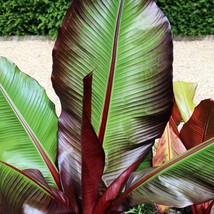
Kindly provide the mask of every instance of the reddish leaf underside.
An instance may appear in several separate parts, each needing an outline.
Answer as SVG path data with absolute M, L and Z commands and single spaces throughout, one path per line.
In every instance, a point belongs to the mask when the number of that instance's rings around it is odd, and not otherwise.
M 174 102 L 172 110 L 172 117 L 176 124 L 179 124 L 181 122 L 182 118 L 177 105 L 176 102 Z
M 82 198 L 83 214 L 92 214 L 98 198 L 98 189 L 105 163 L 105 155 L 101 143 L 100 143 L 96 134 L 94 131 L 90 121 L 91 117 L 91 94 L 92 78 L 92 74 L 90 74 L 84 78 L 84 85 L 83 106 L 82 129 L 81 133 L 82 153 Z
M 133 206 L 136 205 L 136 199 L 138 203 L 157 203 L 164 204 L 168 206 L 184 207 L 190 205 L 194 203 L 199 203 L 204 202 L 210 200 L 214 197 L 214 183 L 212 178 L 213 176 L 213 164 L 206 164 L 208 157 L 202 162 L 202 156 L 205 155 L 209 156 L 213 154 L 213 146 L 214 138 L 211 139 L 188 151 L 182 155 L 155 169 L 150 169 L 146 170 L 141 173 L 133 173 L 128 182 L 126 190 L 121 195 L 113 204 L 111 209 L 114 210 L 118 206 L 125 200 L 131 200 Z M 136 194 L 142 198 L 132 199 L 129 195 L 130 193 L 132 197 L 132 195 L 138 188 L 142 188 L 144 196 Z M 203 190 L 203 195 L 198 194 Z M 204 175 L 204 179 L 201 180 L 201 176 Z M 162 193 L 164 189 L 165 194 Z M 200 168 L 202 170 L 197 170 Z M 161 195 L 163 196 L 161 199 Z M 181 189 L 180 184 L 182 187 Z
M 180 137 L 186 148 L 189 149 L 213 137 L 214 135 L 214 131 L 213 133 L 214 127 L 214 101 L 212 100 L 204 100 L 196 107 L 193 113 L 193 114 L 187 123 L 185 123 L 181 130 Z
M 49 187 L 43 176 L 39 170 L 29 169 L 22 171 L 13 166 L 10 165 L 4 162 L 0 161 L 0 174 L 3 173 L 1 176 L 2 179 L 0 185 L 1 190 L 1 195 L 2 209 L 7 213 L 13 214 L 18 213 L 22 210 L 22 213 L 29 213 L 34 210 L 45 211 L 45 213 L 50 212 L 54 214 L 57 213 L 69 213 L 68 202 L 64 194 L 57 189 Z M 41 196 L 43 198 L 40 200 Z M 11 204 L 11 200 L 13 201 Z M 11 189 L 13 192 L 12 194 Z M 22 188 L 19 187 L 22 186 Z
M 126 170 L 113 182 L 111 184 L 106 190 L 99 200 L 94 210 L 94 214 L 100 214 L 101 212 L 106 213 L 110 207 L 113 202 L 119 194 L 129 177 L 132 171 L 133 172 L 135 170 L 142 160 L 143 159 L 139 159 L 138 161 L 133 164 Z M 148 147 L 148 150 L 150 150 L 150 147 Z

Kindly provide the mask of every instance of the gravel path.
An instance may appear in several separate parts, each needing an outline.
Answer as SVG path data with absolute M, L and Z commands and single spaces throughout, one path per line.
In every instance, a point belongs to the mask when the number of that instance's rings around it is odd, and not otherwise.
M 198 103 L 203 99 L 208 98 L 214 99 L 214 39 L 209 40 L 195 41 L 174 41 L 174 80 L 182 80 L 192 82 L 198 82 L 198 87 L 196 95 L 195 102 Z M 8 41 L 0 40 L 0 56 L 4 56 L 8 58 L 14 62 L 24 72 L 35 78 L 47 91 L 48 95 L 51 99 L 56 105 L 56 110 L 59 115 L 60 110 L 60 106 L 58 98 L 53 91 L 52 86 L 50 79 L 52 68 L 52 49 L 55 41 L 47 40 L 25 40 L 20 41 L 14 40 Z

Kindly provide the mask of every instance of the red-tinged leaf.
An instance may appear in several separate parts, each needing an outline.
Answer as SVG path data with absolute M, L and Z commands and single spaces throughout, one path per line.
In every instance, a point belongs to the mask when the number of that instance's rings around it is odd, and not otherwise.
M 169 122 L 168 123 L 162 136 L 158 141 L 155 154 L 153 158 L 153 166 L 159 166 L 161 165 L 182 153 L 186 151 L 186 149 L 179 137 L 179 133 L 176 126 L 174 121 L 172 117 L 171 117 Z M 156 204 L 157 210 L 158 208 L 159 213 L 163 213 L 170 208 L 167 206 Z M 173 130 L 175 130 L 177 134 L 175 134 Z
M 162 136 L 163 137 L 159 139 L 157 146 L 156 153 L 153 159 L 153 166 L 159 166 L 164 163 L 181 154 L 186 151 L 186 149 L 181 141 L 178 137 L 171 129 L 169 126 L 169 123 L 168 123 Z
M 172 110 L 172 115 L 171 115 L 173 119 L 177 125 L 182 121 L 182 117 L 180 113 L 177 105 L 176 102 L 174 102 Z
M 92 85 L 92 108 L 91 123 L 103 146 L 106 156 L 106 164 L 102 182 L 108 186 L 129 167 L 141 158 L 147 148 L 148 143 L 153 142 L 155 138 L 160 137 L 169 118 L 173 101 L 172 84 L 172 37 L 169 22 L 154 2 L 149 0 L 145 1 L 117 1 L 113 0 L 105 1 L 81 1 L 75 0 L 68 11 L 61 27 L 53 52 L 53 73 L 52 78 L 53 84 L 62 104 L 63 115 L 70 115 L 68 120 L 75 119 L 71 123 L 81 126 L 82 116 L 82 110 L 83 88 L 82 79 L 95 68 Z M 60 137 L 59 145 L 60 149 L 59 155 L 60 159 L 64 149 L 69 147 L 74 148 L 80 147 L 80 134 L 79 130 L 59 128 L 60 136 L 66 135 L 66 141 Z M 65 174 L 70 177 L 70 181 L 75 180 L 80 183 L 79 169 L 82 165 L 74 166 L 78 179 L 67 170 Z M 65 125 L 65 116 L 60 116 L 60 123 Z M 72 141 L 75 135 L 75 143 Z M 68 159 L 73 155 L 67 155 Z M 80 154 L 75 154 L 77 158 Z
M 32 179 L 33 179 L 38 182 L 42 185 L 47 187 L 50 188 L 48 185 L 48 184 L 41 172 L 37 169 L 26 169 L 22 171 L 23 173 Z
M 153 144 L 154 143 L 148 143 L 143 153 L 142 154 L 142 158 L 140 159 L 129 167 L 111 183 L 109 187 L 103 187 L 104 184 L 102 183 L 100 195 L 101 196 L 95 208 L 94 213 L 94 214 L 98 214 L 102 212 L 105 213 L 109 208 L 113 201 L 117 198 L 128 179 L 131 172 L 141 170 L 147 167 L 151 167 L 152 166 L 151 155 L 152 157 L 152 152 L 151 148 Z
M 59 122 L 58 127 L 59 125 L 58 144 L 58 163 L 60 175 L 60 179 L 62 183 L 62 187 L 64 192 L 66 193 L 67 197 L 72 197 L 72 191 L 77 201 L 80 200 L 82 191 L 81 188 L 81 151 L 80 138 L 79 134 L 81 129 L 80 118 L 77 118 L 68 112 L 63 111 L 59 118 Z
M 205 213 L 206 214 L 212 214 L 214 210 L 214 200 L 213 200 L 211 201 L 210 201 L 209 205 L 206 210 Z
M 175 101 L 184 122 L 187 122 L 188 120 L 191 116 L 195 107 L 194 101 L 194 97 L 197 86 L 197 83 L 193 83 L 187 82 L 179 81 L 173 83 L 173 87 L 175 99 Z
M 124 0 L 120 0 L 120 2 L 118 6 L 118 12 L 115 22 L 116 20 L 116 26 L 114 34 L 114 40 L 112 50 L 112 55 L 110 68 L 109 73 L 108 80 L 105 97 L 102 113 L 101 120 L 99 128 L 99 132 L 98 137 L 100 142 L 103 144 L 105 132 L 106 131 L 107 119 L 109 115 L 110 103 L 110 102 L 112 95 L 113 85 L 115 73 L 116 69 L 115 70 L 116 63 L 118 44 L 119 35 L 120 29 L 122 12 L 124 7 Z
M 156 168 L 147 169 L 140 172 L 134 172 L 130 177 L 125 190 L 112 205 L 111 210 L 115 210 L 122 202 L 132 206 L 142 203 L 154 203 L 177 207 L 183 207 L 195 204 L 203 203 L 214 198 L 214 181 L 213 177 L 214 167 L 214 138 L 213 138 L 195 147 L 174 159 Z
M 214 101 L 212 100 L 204 100 L 196 107 L 192 116 L 189 120 L 182 128 L 180 135 L 180 137 L 183 143 L 187 149 L 189 149 L 213 137 L 214 135 Z
M 65 195 L 64 193 L 59 190 L 58 189 L 49 187 L 47 182 L 46 181 L 44 177 L 40 171 L 36 169 L 25 169 L 27 170 L 23 170 L 24 175 L 28 176 L 29 178 L 34 180 L 36 181 L 50 190 L 53 195 L 60 201 L 64 201 L 67 207 L 71 207 L 74 212 L 77 213 L 78 213 L 78 207 L 75 200 L 72 192 L 70 192 L 70 196 L 68 201 L 68 199 Z
M 38 212 L 44 214 L 51 214 L 49 213 L 57 214 L 61 214 L 63 213 L 68 214 L 74 211 L 72 208 L 70 209 L 66 198 L 60 191 L 56 189 L 54 190 L 48 186 L 41 173 L 37 170 L 28 170 L 22 171 L 4 162 L 0 161 L 0 178 L 1 176 L 0 184 L 1 202 L 3 213 L 14 214 L 20 214 L 18 213 L 26 214 Z M 58 192 L 58 194 L 55 193 Z
M 84 87 L 83 106 L 82 129 L 81 133 L 82 153 L 82 205 L 84 214 L 92 214 L 98 198 L 98 190 L 99 184 L 101 180 L 101 177 L 103 173 L 105 162 L 105 155 L 101 143 L 100 143 L 96 134 L 94 131 L 90 121 L 91 117 L 91 94 L 92 78 L 92 74 L 90 74 L 84 78 Z
M 178 128 L 178 127 L 172 116 L 171 115 L 169 122 L 169 124 L 174 133 L 177 135 L 178 138 L 180 135 Z
M 209 205 L 209 202 L 206 202 L 202 204 L 195 204 L 191 206 L 192 214 L 206 214 L 209 208 L 208 209 Z M 210 213 L 211 212 L 207 213 L 210 214 Z
M 121 191 L 127 180 L 131 172 L 133 172 L 137 167 L 140 164 L 141 160 L 139 160 L 131 166 L 125 171 L 115 180 L 111 183 L 111 184 L 106 190 L 99 200 L 94 210 L 93 214 L 95 214 L 106 213 L 114 200 L 115 200 Z

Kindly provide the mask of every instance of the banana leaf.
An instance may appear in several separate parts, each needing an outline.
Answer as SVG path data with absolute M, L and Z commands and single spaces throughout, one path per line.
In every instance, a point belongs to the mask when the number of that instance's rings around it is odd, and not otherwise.
M 103 172 L 105 164 L 105 156 L 104 151 L 93 128 L 91 124 L 91 99 L 92 87 L 91 89 L 92 83 L 92 74 L 90 74 L 84 78 L 84 84 L 83 107 L 83 114 L 81 139 L 82 151 L 82 193 L 83 197 L 82 202 L 82 208 L 84 211 L 84 213 L 92 213 L 97 201 L 98 195 L 98 190 L 100 182 Z
M 164 163 L 181 154 L 186 151 L 186 149 L 182 142 L 179 138 L 173 131 L 170 127 L 169 123 L 168 123 L 162 136 L 158 141 L 154 157 L 153 158 L 153 166 L 159 166 Z
M 187 149 L 191 148 L 213 137 L 214 137 L 214 101 L 212 100 L 206 99 L 208 100 L 203 100 L 195 109 L 192 116 L 191 117 L 187 123 L 185 123 L 181 130 L 180 135 L 180 137 L 182 141 Z
M 182 118 L 186 123 L 188 120 L 191 116 L 193 112 L 195 107 L 194 98 L 197 86 L 197 83 L 186 82 L 182 81 L 177 81 L 173 83 L 173 88 L 175 96 L 175 100 L 177 107 L 178 108 Z
M 58 163 L 64 189 L 73 188 L 76 193 L 76 197 L 80 198 L 81 186 L 81 134 L 83 87 L 83 78 L 93 71 L 92 92 L 91 123 L 100 143 L 103 147 L 105 152 L 105 166 L 102 181 L 107 188 L 121 175 L 127 174 L 116 186 L 118 192 L 122 187 L 124 182 L 128 177 L 127 169 L 133 171 L 152 147 L 154 139 L 161 136 L 170 115 L 173 101 L 172 78 L 172 37 L 168 20 L 153 1 L 149 0 L 134 1 L 136 0 L 80 1 L 74 0 L 66 15 L 59 32 L 53 51 L 53 67 L 52 80 L 54 88 L 62 103 L 62 113 L 59 120 L 59 159 Z
M 44 89 L 34 80 L 19 70 L 15 64 L 0 56 L 0 160 L 14 166 L 20 170 L 28 169 L 30 168 L 39 169 L 44 176 L 50 186 L 60 188 L 60 185 L 58 171 L 55 165 L 57 150 L 57 119 L 54 106 L 47 96 Z
M 47 214 L 51 213 L 55 214 L 59 213 L 63 213 L 67 214 L 70 213 L 68 209 L 68 203 L 62 192 L 60 192 L 56 189 L 50 188 L 44 178 L 42 174 L 37 170 L 28 170 L 22 171 L 4 162 L 0 161 L 0 202 L 1 208 L 0 212 L 4 213 L 17 214 L 23 214 L 36 213 Z M 37 179 L 32 178 L 32 173 L 35 178 Z
M 180 207 L 184 207 L 192 204 L 196 204 L 208 201 L 214 199 L 214 161 L 213 157 L 214 153 L 214 138 L 212 138 L 195 147 L 174 159 L 164 164 L 157 168 L 153 168 L 147 169 L 141 172 L 133 172 L 128 181 L 125 190 L 117 200 L 112 204 L 111 210 L 114 210 L 121 206 L 121 203 L 125 204 L 134 205 L 142 203 L 156 203 L 168 206 Z

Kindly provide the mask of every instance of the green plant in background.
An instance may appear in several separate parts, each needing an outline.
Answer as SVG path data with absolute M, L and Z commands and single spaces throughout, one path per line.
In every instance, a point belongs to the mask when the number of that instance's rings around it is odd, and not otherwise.
M 0 36 L 21 35 L 48 35 L 55 38 L 57 35 L 57 30 L 61 23 L 67 9 L 70 4 L 71 0 L 24 0 L 20 1 L 14 0 L 0 0 Z M 178 0 L 174 1 L 166 0 L 156 0 L 158 6 L 162 9 L 169 19 L 171 24 L 174 36 L 191 36 L 214 35 L 214 20 L 213 15 L 214 13 L 213 0 L 200 0 L 194 1 Z
M 46 11 L 47 11 L 45 15 L 41 15 L 37 18 L 40 20 L 40 24 L 38 25 L 38 29 L 46 29 L 46 33 L 43 35 L 49 35 L 55 38 L 57 37 L 57 31 L 61 24 L 64 16 L 67 9 L 71 3 L 71 1 L 69 0 L 54 0 L 50 1 L 51 0 L 47 1 Z
M 125 212 L 125 214 L 158 214 L 158 213 L 154 206 L 150 205 L 146 205 L 142 204 L 143 205 L 139 205 L 135 207 L 130 209 L 129 211 Z
M 202 116 L 194 117 L 183 130 L 182 140 L 188 139 L 191 149 L 157 167 L 152 166 L 152 148 L 156 139 L 161 136 L 170 118 L 178 118 L 177 111 L 171 117 L 171 110 L 173 105 L 172 70 L 173 51 L 171 29 L 167 19 L 154 1 L 148 0 L 117 0 L 100 1 L 74 0 L 66 14 L 53 50 L 53 67 L 52 78 L 53 86 L 60 99 L 62 107 L 61 115 L 57 119 L 53 105 L 37 82 L 21 72 L 13 63 L 1 56 L 0 60 L 0 209 L 3 214 L 31 213 L 39 211 L 41 213 L 80 213 L 89 214 L 120 213 L 142 203 L 161 204 L 168 206 L 182 207 L 198 203 L 203 203 L 214 198 L 214 182 L 213 178 L 214 164 L 214 140 L 212 133 L 213 123 L 208 124 L 205 115 L 199 112 L 211 112 L 210 106 L 197 110 Z M 184 132 L 191 130 L 195 119 L 201 125 L 191 137 Z M 194 137 L 208 130 L 208 135 L 199 141 Z M 172 130 L 177 134 L 175 125 Z M 198 194 L 203 191 L 203 195 Z
M 71 1 L 69 0 L 24 0 L 20 1 L 14 0 L 0 0 L 0 36 L 8 36 L 15 35 L 19 36 L 32 35 L 49 35 L 53 37 L 57 37 L 57 29 L 59 28 L 66 11 Z
M 200 0 L 194 1 L 178 0 L 174 1 L 166 0 L 158 0 L 156 1 L 158 5 L 164 12 L 167 16 L 172 26 L 173 34 L 176 36 L 194 36 L 213 35 L 214 33 L 214 15 L 213 17 L 214 12 L 213 1 L 211 0 Z

